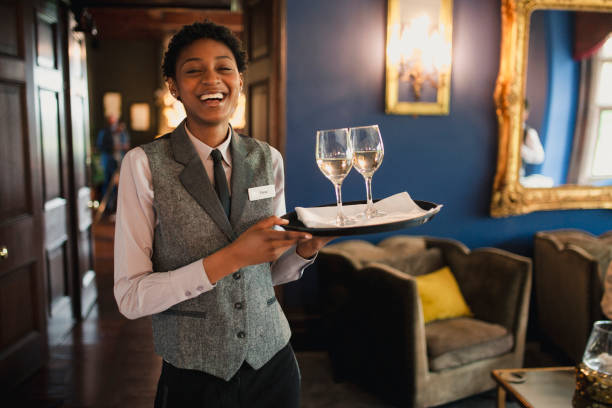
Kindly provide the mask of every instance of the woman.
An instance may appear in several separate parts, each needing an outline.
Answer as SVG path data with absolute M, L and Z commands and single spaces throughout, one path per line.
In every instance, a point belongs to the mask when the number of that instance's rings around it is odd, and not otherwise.
M 263 142 L 236 134 L 228 122 L 236 107 L 246 67 L 246 58 L 239 41 L 227 28 L 208 22 L 183 27 L 172 39 L 165 54 L 162 68 L 172 95 L 183 103 L 187 117 L 173 132 L 130 152 L 125 156 L 121 170 L 115 241 L 115 296 L 121 312 L 130 319 L 152 315 L 155 350 L 163 359 L 155 407 L 297 407 L 299 403 L 299 370 L 289 342 L 290 332 L 287 321 L 274 296 L 273 285 L 298 279 L 320 248 L 330 239 L 314 238 L 307 233 L 274 230 L 288 222 L 276 216 L 285 213 L 283 167 L 280 153 Z

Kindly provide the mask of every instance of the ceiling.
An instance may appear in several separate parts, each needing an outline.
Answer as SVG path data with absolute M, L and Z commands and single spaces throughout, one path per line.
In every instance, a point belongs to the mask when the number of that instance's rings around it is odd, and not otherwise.
M 157 0 L 130 0 L 126 1 L 112 0 L 78 0 L 72 2 L 72 9 L 77 15 L 83 10 L 91 15 L 100 39 L 164 39 L 168 34 L 178 31 L 182 26 L 198 21 L 208 20 L 226 26 L 239 35 L 243 32 L 242 11 L 233 11 L 232 0 L 183 0 L 179 1 Z

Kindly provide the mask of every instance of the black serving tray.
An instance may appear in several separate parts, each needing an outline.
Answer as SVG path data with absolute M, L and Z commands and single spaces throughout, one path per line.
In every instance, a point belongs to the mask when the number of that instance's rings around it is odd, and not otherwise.
M 286 230 L 307 232 L 317 236 L 344 236 L 370 234 L 404 229 L 421 225 L 427 222 L 433 218 L 437 212 L 425 214 L 421 216 L 407 220 L 397 221 L 383 224 L 362 226 L 315 228 L 307 228 L 298 218 L 297 213 L 294 211 L 280 217 L 289 220 L 289 224 L 280 226 Z M 424 210 L 428 210 L 437 206 L 438 204 L 430 202 L 418 200 L 413 201 Z M 365 204 L 366 200 L 342 203 L 344 205 L 361 204 Z M 336 205 L 334 203 L 319 206 L 319 207 Z

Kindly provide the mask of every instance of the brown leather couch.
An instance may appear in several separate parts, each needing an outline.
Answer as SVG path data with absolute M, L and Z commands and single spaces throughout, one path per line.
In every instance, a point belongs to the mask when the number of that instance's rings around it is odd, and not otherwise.
M 376 245 L 356 240 L 330 245 L 320 253 L 317 261 L 332 368 L 336 381 L 349 380 L 393 404 L 404 407 L 423 407 L 439 405 L 491 389 L 495 386 L 490 374 L 494 368 L 522 367 L 531 283 L 531 260 L 496 248 L 471 250 L 455 240 L 426 237 L 395 236 Z M 414 276 L 430 272 L 448 264 L 474 316 L 434 321 L 424 325 L 422 309 Z

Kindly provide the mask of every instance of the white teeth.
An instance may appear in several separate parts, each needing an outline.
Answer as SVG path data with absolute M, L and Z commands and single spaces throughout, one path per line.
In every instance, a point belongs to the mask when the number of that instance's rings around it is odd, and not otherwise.
M 218 93 L 206 94 L 203 95 L 199 98 L 203 101 L 211 99 L 223 99 L 223 94 L 219 92 Z

